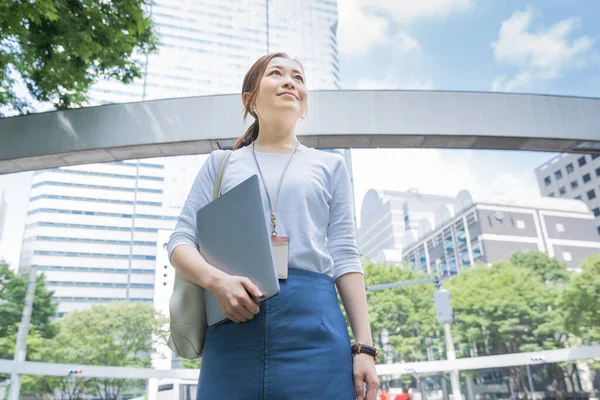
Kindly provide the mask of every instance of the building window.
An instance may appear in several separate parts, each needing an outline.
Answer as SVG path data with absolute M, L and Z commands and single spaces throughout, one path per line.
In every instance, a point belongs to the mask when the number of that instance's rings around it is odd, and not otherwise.
M 600 226 L 598 226 L 597 229 L 598 234 L 600 234 Z
M 562 178 L 562 172 L 561 170 L 557 170 L 555 173 L 555 177 L 558 181 L 559 180 Z
M 596 171 L 596 175 L 600 177 L 600 167 L 599 167 L 597 169 L 596 167 L 595 173 Z
M 583 175 L 583 182 L 586 183 L 590 181 L 591 179 L 589 172 L 588 174 Z
M 575 197 L 575 199 L 579 200 L 583 200 L 582 199 L 581 195 L 579 195 Z
M 551 185 L 551 178 L 548 176 L 544 178 L 545 185 L 547 186 Z
M 467 216 L 467 224 L 470 226 L 474 224 L 477 220 L 476 214 L 474 211 Z
M 557 222 L 556 227 L 557 232 L 564 232 L 564 225 L 562 223 L 558 223 Z
M 578 181 L 576 180 L 574 181 L 572 181 L 571 184 L 572 189 L 576 189 L 578 186 Z
M 563 252 L 563 260 L 566 261 L 572 261 L 572 257 L 570 252 Z
M 600 154 L 594 154 L 590 157 L 592 157 L 592 160 L 594 160 L 599 157 L 600 157 Z
M 591 200 L 597 197 L 596 196 L 594 189 L 593 189 L 589 191 L 588 190 L 587 195 L 588 199 Z
M 578 163 L 580 167 L 586 165 L 587 162 L 586 161 L 585 156 L 583 156 L 578 159 Z
M 560 195 L 564 195 L 566 192 L 566 190 L 564 186 L 560 188 L 559 187 L 559 191 Z
M 517 228 L 520 229 L 525 229 L 525 222 L 522 220 L 517 220 L 516 223 Z
M 569 163 L 566 167 L 567 174 L 568 172 L 569 174 L 574 172 L 574 168 L 572 163 Z
M 596 217 L 600 216 L 600 208 L 597 207 L 592 210 L 594 214 L 595 218 Z
M 552 192 L 551 191 L 548 195 L 548 197 L 555 197 L 555 194 Z

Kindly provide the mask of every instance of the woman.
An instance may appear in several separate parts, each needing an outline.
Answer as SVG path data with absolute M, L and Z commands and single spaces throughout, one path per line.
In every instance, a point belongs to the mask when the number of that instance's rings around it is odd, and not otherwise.
M 230 321 L 207 329 L 197 399 L 274 400 L 295 399 L 375 400 L 379 382 L 376 374 L 363 273 L 355 238 L 352 191 L 344 159 L 338 155 L 309 148 L 299 143 L 295 134 L 296 124 L 306 116 L 308 95 L 302 66 L 284 53 L 273 53 L 260 58 L 244 77 L 242 98 L 246 117 L 249 113 L 256 120 L 238 141 L 230 158 L 222 183 L 223 194 L 255 173 L 261 178 L 263 205 L 270 233 L 279 240 L 284 237 L 290 240 L 286 279 L 280 279 L 280 293 L 258 306 L 248 293 L 260 297 L 259 289 L 246 278 L 227 274 L 208 264 L 197 250 L 195 212 L 211 201 L 215 176 L 223 151 L 213 151 L 196 178 L 168 245 L 170 260 L 181 276 L 213 293 Z M 356 343 L 351 346 L 346 324 L 337 299 L 336 285 L 349 319 Z

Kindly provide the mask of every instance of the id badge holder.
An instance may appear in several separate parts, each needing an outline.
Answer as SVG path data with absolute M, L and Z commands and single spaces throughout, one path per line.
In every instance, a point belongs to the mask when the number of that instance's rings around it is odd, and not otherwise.
M 271 236 L 271 240 L 272 250 L 273 257 L 278 279 L 288 279 L 288 267 L 289 245 L 289 238 L 281 236 Z

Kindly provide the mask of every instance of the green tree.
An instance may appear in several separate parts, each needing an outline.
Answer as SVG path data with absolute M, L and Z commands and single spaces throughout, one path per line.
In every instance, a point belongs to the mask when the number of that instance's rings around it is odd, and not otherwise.
M 114 79 L 127 84 L 142 76 L 142 65 L 143 55 L 156 49 L 157 40 L 153 32 L 151 19 L 144 14 L 144 8 L 151 0 L 126 0 L 114 1 L 92 0 L 38 0 L 34 1 L 12 0 L 0 0 L 0 106 L 7 106 L 21 113 L 31 111 L 28 99 L 17 94 L 15 90 L 16 77 L 21 77 L 31 98 L 41 102 L 51 102 L 58 110 L 86 104 L 88 88 L 99 79 Z
M 453 326 L 454 340 L 460 344 L 465 356 L 494 355 L 549 349 L 564 348 L 567 337 L 558 307 L 561 290 L 560 286 L 546 280 L 546 272 L 555 277 L 552 266 L 544 266 L 540 264 L 538 269 L 523 265 L 516 265 L 512 263 L 496 263 L 491 267 L 481 266 L 463 272 L 445 284 L 451 293 L 451 298 L 456 320 Z M 528 391 L 523 369 L 519 367 L 507 369 L 508 374 L 512 376 L 520 390 Z M 556 365 L 548 369 L 548 374 L 560 377 L 562 373 Z
M 201 359 L 195 360 L 187 360 L 185 359 L 181 361 L 180 366 L 181 368 L 192 369 L 199 369 L 201 365 Z
M 395 361 L 422 361 L 428 358 L 427 354 L 439 350 L 441 345 L 440 334 L 440 329 L 433 305 L 433 292 L 435 288 L 432 283 L 367 293 L 370 321 L 374 340 L 379 348 L 382 348 L 382 336 L 386 331 L 393 350 L 393 354 L 387 354 Z M 422 278 L 423 275 L 415 273 L 407 269 L 394 266 L 369 263 L 364 264 L 365 281 L 367 286 L 404 281 Z
M 163 327 L 167 320 L 157 313 L 150 304 L 114 302 L 107 305 L 98 305 L 82 311 L 75 311 L 56 321 L 60 331 L 54 338 L 47 340 L 40 354 L 39 361 L 77 364 L 84 365 L 147 367 L 151 366 L 152 341 L 166 341 L 166 333 Z M 141 382 L 124 379 L 91 379 L 78 377 L 46 378 L 38 378 L 37 387 L 45 387 L 61 391 L 61 394 L 77 392 L 74 386 L 78 385 L 80 392 L 103 399 L 110 400 L 118 398 L 124 391 L 135 389 Z
M 0 261 L 0 359 L 13 359 L 18 327 L 21 320 L 28 280 L 28 276 L 14 273 L 5 262 Z M 53 292 L 48 290 L 44 275 L 37 276 L 31 320 L 30 334 L 28 340 L 28 344 L 33 344 L 36 338 L 50 338 L 54 336 L 57 329 L 50 319 L 56 315 L 57 306 L 52 299 Z M 28 347 L 28 360 L 33 356 L 35 350 Z
M 530 268 L 546 282 L 569 282 L 570 276 L 566 264 L 563 263 L 554 258 L 549 257 L 547 254 L 537 251 L 531 251 L 516 253 L 510 257 L 510 262 L 511 264 Z
M 574 275 L 570 287 L 564 292 L 561 302 L 565 317 L 565 326 L 568 331 L 588 343 L 600 341 L 600 255 L 588 259 L 581 265 L 582 273 Z M 598 366 L 600 369 L 600 362 Z

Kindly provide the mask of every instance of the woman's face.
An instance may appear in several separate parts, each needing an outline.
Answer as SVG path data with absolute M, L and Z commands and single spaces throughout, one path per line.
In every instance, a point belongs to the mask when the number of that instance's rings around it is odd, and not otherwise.
M 283 58 L 273 58 L 267 67 L 261 79 L 259 86 L 259 91 L 256 99 L 255 112 L 263 119 L 287 119 L 291 122 L 296 123 L 305 113 L 307 109 L 307 91 L 304 79 L 304 74 L 301 67 L 297 62 Z

